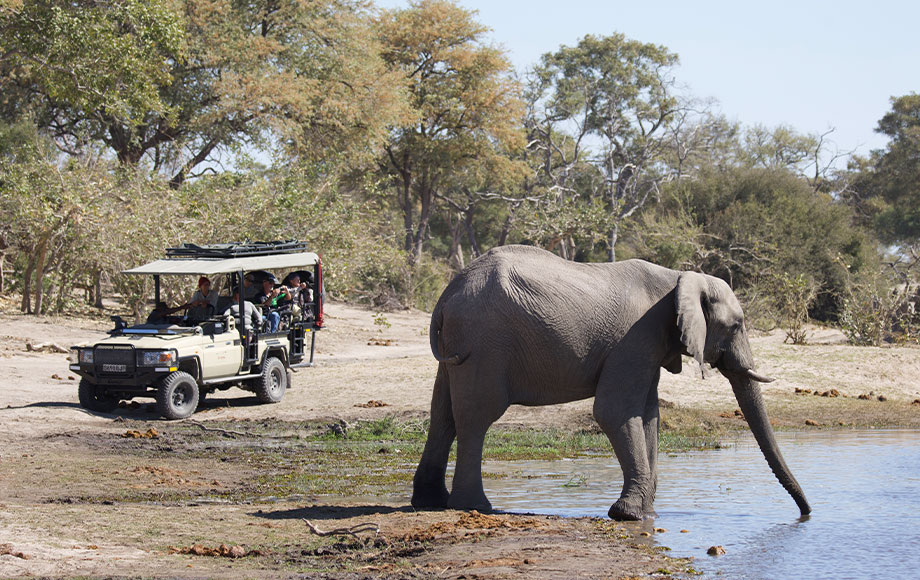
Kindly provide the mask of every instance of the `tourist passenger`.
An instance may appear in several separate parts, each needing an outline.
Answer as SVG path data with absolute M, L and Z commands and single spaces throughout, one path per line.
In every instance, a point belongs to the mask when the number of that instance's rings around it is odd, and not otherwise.
M 261 323 L 261 317 L 256 308 L 251 302 L 244 300 L 243 305 L 244 310 L 242 320 L 240 316 L 239 295 L 239 291 L 238 287 L 233 287 L 232 299 L 233 301 L 229 307 L 224 311 L 224 315 L 231 315 L 236 318 L 237 324 L 241 325 L 247 333 L 252 331 L 253 328 L 257 328 Z
M 291 300 L 291 307 L 294 320 L 300 320 L 305 317 L 312 318 L 312 312 L 307 308 L 307 304 L 311 303 L 313 299 L 312 289 L 306 283 L 302 281 L 298 272 L 293 272 L 287 277 L 289 293 Z
M 171 324 L 170 315 L 182 309 L 186 306 L 184 305 L 171 309 L 165 301 L 158 301 L 154 309 L 149 314 L 146 320 L 146 324 Z
M 280 314 L 277 309 L 282 301 L 290 299 L 287 288 L 283 286 L 276 287 L 277 279 L 270 277 L 262 281 L 262 291 L 254 297 L 254 303 L 262 308 L 263 318 L 267 320 L 269 327 L 269 332 L 277 332 L 280 324 Z
M 203 321 L 208 319 L 215 314 L 217 306 L 218 297 L 216 292 L 211 291 L 211 281 L 207 277 L 201 276 L 198 282 L 198 288 L 185 306 L 189 309 L 187 313 L 188 320 L 193 321 Z

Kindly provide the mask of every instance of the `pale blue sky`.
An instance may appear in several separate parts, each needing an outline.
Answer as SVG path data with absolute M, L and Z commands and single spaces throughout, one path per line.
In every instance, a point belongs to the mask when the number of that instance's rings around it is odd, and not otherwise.
M 855 150 L 863 154 L 886 145 L 886 139 L 874 132 L 879 119 L 890 109 L 890 97 L 920 91 L 920 2 L 884 0 L 790 1 L 752 2 L 720 0 L 648 1 L 532 0 L 528 1 L 460 0 L 459 5 L 478 11 L 478 21 L 492 28 L 491 40 L 504 47 L 520 72 L 562 45 L 575 45 L 585 34 L 606 35 L 617 31 L 636 41 L 660 44 L 681 56 L 675 77 L 695 97 L 716 99 L 723 115 L 746 125 L 788 125 L 803 133 L 822 133 L 832 127 L 837 130 L 829 137 L 841 151 Z M 381 8 L 405 7 L 409 3 L 405 0 L 375 0 Z

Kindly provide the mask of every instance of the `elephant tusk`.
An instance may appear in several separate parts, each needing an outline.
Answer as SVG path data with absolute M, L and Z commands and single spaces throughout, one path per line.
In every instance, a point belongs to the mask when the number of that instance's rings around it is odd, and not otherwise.
M 776 380 L 773 378 L 758 374 L 752 369 L 747 369 L 745 375 L 750 379 L 758 382 L 765 383 L 770 383 Z

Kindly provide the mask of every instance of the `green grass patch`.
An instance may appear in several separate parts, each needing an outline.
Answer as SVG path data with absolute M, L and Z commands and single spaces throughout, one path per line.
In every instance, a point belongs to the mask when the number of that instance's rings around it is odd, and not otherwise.
M 183 469 L 190 473 L 203 469 L 194 479 L 211 482 L 210 472 L 223 481 L 220 485 L 192 486 L 172 485 L 149 489 L 116 486 L 105 493 L 84 498 L 94 502 L 111 501 L 122 503 L 199 501 L 258 502 L 294 497 L 333 496 L 406 496 L 427 437 L 428 421 L 386 418 L 349 424 L 322 422 L 288 422 L 269 420 L 170 424 L 158 441 L 117 440 L 119 454 L 143 457 L 156 465 L 159 460 L 182 461 Z M 493 461 L 552 460 L 590 455 L 613 455 L 612 448 L 605 434 L 596 428 L 588 430 L 544 429 L 515 426 L 497 426 L 490 430 L 485 440 L 484 458 Z M 731 433 L 732 421 L 676 408 L 662 409 L 659 450 L 669 452 L 719 447 L 721 439 Z M 232 482 L 218 476 L 219 472 L 237 474 Z M 449 461 L 455 461 L 455 444 Z M 738 428 L 744 428 L 744 421 L 736 421 Z

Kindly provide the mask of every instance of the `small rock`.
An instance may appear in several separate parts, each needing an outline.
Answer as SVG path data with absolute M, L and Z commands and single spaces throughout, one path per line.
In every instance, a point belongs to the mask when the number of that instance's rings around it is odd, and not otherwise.
M 871 398 L 872 397 L 868 394 L 860 394 L 857 398 L 860 400 L 870 400 Z
M 713 556 L 726 555 L 726 550 L 721 546 L 711 546 L 707 551 L 707 555 Z
M 913 406 L 920 406 L 920 399 L 916 399 L 910 404 Z
M 657 533 L 666 533 L 668 530 L 664 528 L 654 528 L 654 531 Z
M 821 424 L 815 421 L 809 419 L 805 421 L 806 426 L 812 426 L 816 427 L 821 426 Z
M 690 533 L 690 531 L 686 529 L 683 529 L 679 531 L 683 534 Z
M 879 395 L 877 399 L 880 402 L 884 402 L 888 400 L 884 395 Z

